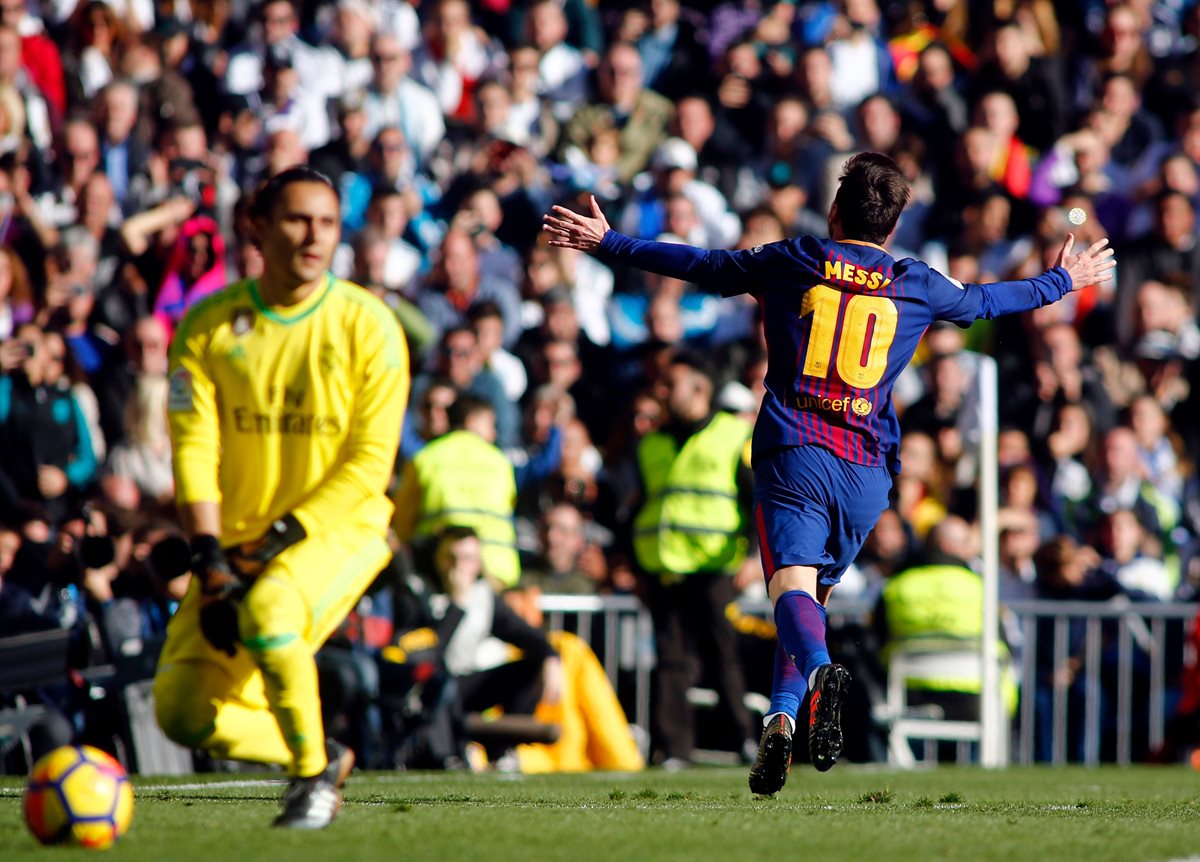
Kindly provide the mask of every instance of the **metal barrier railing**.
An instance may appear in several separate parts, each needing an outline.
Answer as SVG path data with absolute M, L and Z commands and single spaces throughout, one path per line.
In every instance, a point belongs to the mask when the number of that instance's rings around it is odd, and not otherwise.
M 1024 642 L 1013 645 L 1022 690 L 1011 750 L 1013 761 L 1027 765 L 1041 759 L 1057 765 L 1073 760 L 1095 766 L 1105 759 L 1121 764 L 1132 763 L 1135 750 L 1151 750 L 1162 744 L 1171 697 L 1171 672 L 1184 664 L 1187 639 L 1185 634 L 1200 605 L 1115 602 L 1022 601 L 1009 603 L 1004 612 L 1015 617 Z M 541 604 L 550 630 L 572 629 L 595 649 L 615 689 L 622 674 L 632 674 L 632 721 L 643 728 L 649 728 L 650 678 L 654 665 L 652 624 L 647 610 L 632 596 L 579 596 L 543 595 Z M 837 601 L 836 595 L 829 608 L 830 629 L 866 621 L 872 607 L 855 601 Z M 770 604 L 765 599 L 738 602 L 743 612 L 771 618 Z M 1064 671 L 1072 658 L 1079 660 L 1079 670 L 1071 680 Z M 868 686 L 868 693 L 878 692 L 878 686 Z M 1038 727 L 1044 728 L 1040 747 Z
M 1186 631 L 1200 606 L 1184 604 L 1021 601 L 1009 603 L 1007 611 L 1016 617 L 1025 642 L 1021 645 L 1020 676 L 1022 691 L 1014 752 L 1018 763 L 1029 764 L 1040 758 L 1058 765 L 1074 759 L 1093 766 L 1105 759 L 1124 765 L 1132 762 L 1136 743 L 1151 751 L 1162 744 L 1172 690 L 1170 673 L 1186 663 Z M 1041 753 L 1037 749 L 1038 724 L 1051 729 L 1049 741 L 1043 739 Z M 1075 725 L 1072 714 L 1082 708 L 1082 728 Z M 1071 658 L 1079 661 L 1078 673 L 1068 672 Z M 1109 752 L 1101 749 L 1107 735 L 1112 743 Z M 1038 642 L 1049 633 L 1051 644 Z

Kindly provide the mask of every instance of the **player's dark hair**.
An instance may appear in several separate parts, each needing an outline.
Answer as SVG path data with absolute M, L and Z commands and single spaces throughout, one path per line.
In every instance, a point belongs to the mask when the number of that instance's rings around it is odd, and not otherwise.
M 326 186 L 340 200 L 336 186 L 327 175 L 308 165 L 297 165 L 283 171 L 267 180 L 259 186 L 254 195 L 249 211 L 251 218 L 270 218 L 277 202 L 284 189 L 295 183 L 316 183 Z
M 449 427 L 453 430 L 460 430 L 464 428 L 472 416 L 484 411 L 495 412 L 495 407 L 490 401 L 473 395 L 465 394 L 460 394 L 446 410 Z
M 886 155 L 875 152 L 865 152 L 854 156 L 845 163 L 835 198 L 839 222 L 846 238 L 881 244 L 886 241 L 908 201 L 910 193 L 909 183 L 894 161 Z

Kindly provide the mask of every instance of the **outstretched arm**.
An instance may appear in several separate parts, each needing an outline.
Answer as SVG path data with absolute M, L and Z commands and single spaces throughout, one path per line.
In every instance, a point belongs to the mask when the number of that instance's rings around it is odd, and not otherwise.
M 745 292 L 751 284 L 761 287 L 764 273 L 778 274 L 794 265 L 792 244 L 785 241 L 738 251 L 708 250 L 682 244 L 657 242 L 634 239 L 611 229 L 594 196 L 591 196 L 592 216 L 583 215 L 561 206 L 553 206 L 553 214 L 545 215 L 543 230 L 550 235 L 550 246 L 573 249 L 596 255 L 608 263 L 622 263 L 647 271 L 697 284 L 715 283 L 726 296 Z
M 990 319 L 1007 314 L 1025 312 L 1057 301 L 1068 293 L 1092 284 L 1102 283 L 1111 279 L 1115 262 L 1107 239 L 1101 239 L 1079 254 L 1071 254 L 1075 237 L 1069 233 L 1056 259 L 1056 265 L 1035 278 L 987 284 L 961 284 L 931 271 L 929 296 L 935 319 L 952 321 L 964 326 L 978 319 Z

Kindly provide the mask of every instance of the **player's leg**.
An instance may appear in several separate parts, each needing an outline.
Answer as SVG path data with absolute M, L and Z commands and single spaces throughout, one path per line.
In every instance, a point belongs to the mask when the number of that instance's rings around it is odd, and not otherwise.
M 198 588 L 193 588 L 172 618 L 154 682 L 153 689 L 157 721 L 168 738 L 186 747 L 203 749 L 217 758 L 287 766 L 293 758 L 275 720 L 267 708 L 257 667 L 243 649 L 231 657 L 211 646 L 200 631 L 198 612 Z
M 770 718 L 780 713 L 795 719 L 814 670 L 830 660 L 825 643 L 824 601 L 829 592 L 818 587 L 819 570 L 834 562 L 827 548 L 832 528 L 829 500 L 832 462 L 839 459 L 822 449 L 810 446 L 782 450 L 756 466 L 755 518 L 764 570 L 782 652 L 780 657 L 789 660 L 800 673 L 795 674 L 777 663 Z
M 772 703 L 756 766 L 759 788 L 782 787 L 777 756 L 767 757 L 774 751 L 790 750 L 790 723 L 809 688 L 814 692 L 809 702 L 809 750 L 815 766 L 823 772 L 834 764 L 841 750 L 840 708 L 850 678 L 846 669 L 832 664 L 826 643 L 826 601 L 845 568 L 850 564 L 883 507 L 891 480 L 883 468 L 863 468 L 845 461 L 820 448 L 811 446 L 785 450 L 756 466 L 756 520 L 781 651 L 777 652 Z
M 833 476 L 830 511 L 831 527 L 827 547 L 834 562 L 820 569 L 815 593 L 821 605 L 822 636 L 824 632 L 824 607 L 830 593 L 845 571 L 853 562 L 882 511 L 887 507 L 892 478 L 885 467 L 865 467 L 837 459 L 830 470 Z M 809 707 L 809 754 L 814 767 L 821 771 L 830 770 L 840 756 L 843 740 L 841 713 L 851 679 L 849 671 L 841 665 L 831 663 L 826 652 L 825 661 L 814 668 L 808 681 L 811 692 Z
M 312 536 L 279 555 L 257 579 L 239 606 L 239 629 L 243 646 L 261 673 L 267 706 L 292 754 L 288 770 L 294 779 L 284 799 L 284 811 L 276 825 L 299 828 L 318 828 L 330 822 L 340 806 L 339 787 L 353 766 L 353 754 L 343 747 L 325 742 L 315 652 L 366 590 L 386 561 L 389 551 L 376 530 L 348 523 Z
M 832 561 L 826 550 L 830 524 L 817 457 L 803 448 L 784 450 L 756 464 L 755 520 L 764 572 L 773 606 L 778 637 L 770 705 L 755 764 L 750 771 L 751 792 L 767 796 L 783 788 L 791 762 L 792 742 L 797 716 L 807 691 L 807 675 L 802 671 L 812 656 L 829 656 L 824 645 L 823 608 L 817 598 L 817 566 Z

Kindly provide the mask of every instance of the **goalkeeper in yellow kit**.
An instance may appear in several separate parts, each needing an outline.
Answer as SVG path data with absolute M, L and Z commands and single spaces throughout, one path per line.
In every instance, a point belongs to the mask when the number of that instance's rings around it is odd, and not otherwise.
M 410 379 L 406 345 L 392 311 L 362 288 L 329 276 L 327 268 L 339 238 L 339 198 L 328 178 L 307 167 L 294 167 L 272 178 L 258 191 L 251 214 L 266 266 L 261 278 L 239 282 L 195 305 L 182 322 L 172 344 L 168 411 L 174 452 L 177 504 L 192 546 L 192 585 L 169 627 L 154 686 L 158 722 L 171 739 L 224 758 L 284 765 L 291 777 L 276 826 L 313 829 L 328 826 L 341 806 L 340 787 L 354 763 L 350 750 L 324 738 L 314 655 L 390 558 L 385 538 L 392 509 L 385 491 L 394 466 Z

